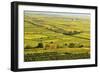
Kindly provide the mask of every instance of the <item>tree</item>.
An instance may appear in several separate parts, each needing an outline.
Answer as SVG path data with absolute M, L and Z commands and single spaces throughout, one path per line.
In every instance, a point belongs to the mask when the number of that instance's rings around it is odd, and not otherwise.
M 35 48 L 43 48 L 43 43 L 38 43 L 37 47 Z
M 84 47 L 84 45 L 79 45 L 79 49 L 80 48 Z
M 71 43 L 67 46 L 70 48 L 74 48 L 75 46 L 75 44 L 73 43 Z

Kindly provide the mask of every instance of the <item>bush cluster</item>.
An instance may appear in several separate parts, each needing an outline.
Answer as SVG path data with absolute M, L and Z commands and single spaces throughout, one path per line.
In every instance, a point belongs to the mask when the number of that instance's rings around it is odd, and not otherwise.
M 59 44 L 56 44 L 57 45 L 56 48 L 64 48 L 64 47 L 68 47 L 68 48 L 81 48 L 86 46 L 83 45 L 79 43 L 77 44 L 77 43 L 66 43 L 61 46 Z M 33 46 L 28 45 L 24 47 L 24 49 L 33 49 L 33 48 L 44 48 L 42 41 L 41 43 L 38 43 L 38 45 L 34 47 Z M 53 48 L 53 46 L 55 47 L 55 45 L 52 45 L 52 48 Z M 54 44 L 54 43 L 51 43 Z M 48 45 L 49 45 L 49 44 Z M 50 47 L 50 46 L 49 46 Z

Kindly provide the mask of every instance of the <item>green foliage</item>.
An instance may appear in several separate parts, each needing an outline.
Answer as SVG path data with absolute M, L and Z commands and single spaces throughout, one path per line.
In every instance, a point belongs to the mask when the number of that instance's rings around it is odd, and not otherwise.
M 69 43 L 68 47 L 71 48 L 75 48 L 75 44 L 73 43 Z
M 25 54 L 25 58 L 24 59 L 25 62 L 34 61 L 41 61 L 54 60 L 66 60 L 79 59 L 85 59 L 90 58 L 90 55 L 87 53 L 76 54 L 66 53 L 68 52 L 64 53 L 50 52 L 46 52 L 44 53 L 37 53 L 29 54 Z
M 35 47 L 29 46 L 31 45 L 27 45 L 23 48 L 26 49 L 33 49 Z
M 34 48 L 43 48 L 43 43 L 38 43 L 38 45 Z
M 84 45 L 79 45 L 79 49 L 80 48 L 84 47 Z
M 90 51 L 90 21 L 89 16 L 82 16 L 76 17 L 78 16 L 63 15 L 65 16 L 57 15 L 58 16 L 53 15 L 50 13 L 49 12 L 45 14 L 39 13 L 41 14 L 37 14 L 38 12 L 37 13 L 33 12 L 34 13 L 25 13 L 24 18 L 24 43 L 25 53 L 24 51 L 25 57 L 25 61 L 36 61 L 53 60 L 61 60 L 68 59 L 66 60 L 73 59 L 82 59 L 89 58 L 90 54 L 89 55 Z M 44 47 L 45 42 L 49 43 Z M 87 48 L 89 49 L 84 49 Z

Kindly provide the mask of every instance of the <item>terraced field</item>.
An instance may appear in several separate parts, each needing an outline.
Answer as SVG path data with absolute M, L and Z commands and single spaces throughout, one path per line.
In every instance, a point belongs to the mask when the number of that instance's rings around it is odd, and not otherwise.
M 88 14 L 77 14 L 63 13 L 45 12 L 31 12 L 25 11 L 24 14 L 24 61 L 26 62 L 35 61 L 39 61 L 56 60 L 65 60 L 82 59 L 86 59 L 90 58 L 90 15 Z

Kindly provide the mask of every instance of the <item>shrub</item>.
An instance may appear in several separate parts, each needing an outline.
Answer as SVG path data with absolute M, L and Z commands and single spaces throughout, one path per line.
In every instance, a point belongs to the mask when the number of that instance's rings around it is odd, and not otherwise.
M 79 45 L 79 49 L 80 48 L 84 47 L 84 45 Z
M 32 49 L 33 47 L 29 45 L 27 45 L 23 48 L 26 49 Z
M 67 43 L 65 43 L 65 46 L 67 46 Z
M 74 48 L 75 46 L 75 44 L 73 43 L 71 43 L 67 46 L 70 48 Z
M 37 43 L 39 44 L 35 47 L 38 48 L 43 48 L 43 43 Z

